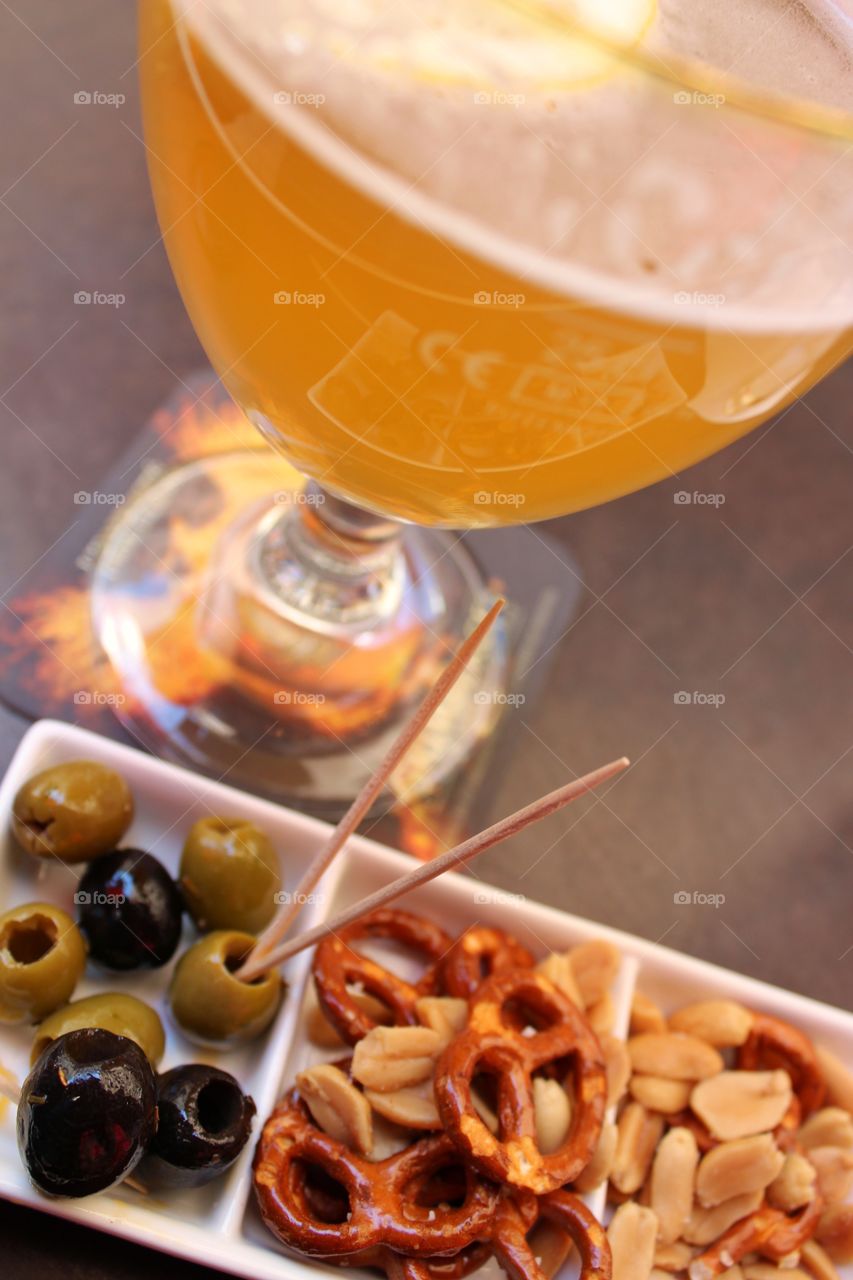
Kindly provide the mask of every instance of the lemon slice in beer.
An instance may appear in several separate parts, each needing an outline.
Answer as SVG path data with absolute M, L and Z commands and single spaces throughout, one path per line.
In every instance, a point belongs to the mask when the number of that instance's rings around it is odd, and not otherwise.
M 639 44 L 651 26 L 657 13 L 657 0 L 451 0 L 428 0 L 420 5 L 416 17 L 404 6 L 405 22 L 386 0 L 361 0 L 353 6 L 363 21 L 368 10 L 375 16 L 375 26 L 366 28 L 358 42 L 351 41 L 352 28 L 331 37 L 338 57 L 351 63 L 370 63 L 392 76 L 401 74 L 440 86 L 489 90 L 497 87 L 528 86 L 542 92 L 582 88 L 616 72 L 619 52 Z

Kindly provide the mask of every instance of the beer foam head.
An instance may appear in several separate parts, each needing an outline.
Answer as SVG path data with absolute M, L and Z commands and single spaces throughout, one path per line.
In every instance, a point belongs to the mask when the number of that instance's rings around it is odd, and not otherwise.
M 731 306 L 740 309 L 740 322 L 760 328 L 837 327 L 853 318 L 852 203 L 853 165 L 837 141 L 774 121 L 772 105 L 766 114 L 742 109 L 714 87 L 732 76 L 759 90 L 853 110 L 853 26 L 848 12 L 828 0 L 614 0 L 605 7 L 591 0 L 419 0 L 416 8 L 390 0 L 175 0 L 195 34 L 264 111 L 353 183 L 476 254 L 550 288 L 643 313 L 663 313 L 684 321 L 694 299 L 726 294 L 726 317 L 702 315 L 702 322 L 733 324 Z M 601 42 L 548 20 L 556 15 L 594 23 L 607 8 L 607 39 L 642 49 L 665 73 L 658 76 L 606 51 Z M 708 72 L 697 89 L 665 75 L 672 56 L 701 60 Z

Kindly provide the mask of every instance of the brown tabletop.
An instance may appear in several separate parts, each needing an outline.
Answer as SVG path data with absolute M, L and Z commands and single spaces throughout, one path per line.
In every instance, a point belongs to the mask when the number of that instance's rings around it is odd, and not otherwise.
M 636 764 L 609 790 L 484 858 L 485 879 L 847 1008 L 853 1003 L 853 808 L 849 783 L 853 743 L 853 568 L 850 495 L 853 488 L 853 366 L 847 365 L 781 417 L 685 476 L 547 528 L 580 563 L 586 589 L 580 613 L 554 650 L 548 695 L 529 717 L 517 710 L 518 753 L 498 801 L 505 812 L 576 772 L 625 751 Z M 0 472 L 3 595 L 69 527 L 75 489 L 94 488 L 150 411 L 203 359 L 167 268 L 148 192 L 134 81 L 134 13 L 130 1 L 11 0 L 0 5 L 0 118 L 4 120 L 0 254 L 4 450 Z M 195 1280 L 197 1269 L 8 1205 L 0 1205 L 0 1232 L 10 1276 L 127 1280 L 155 1272 L 165 1280 Z M 79 289 L 126 294 L 121 309 L 75 307 Z M 7 760 L 26 725 L 0 711 L 0 753 Z M 723 505 L 677 505 L 672 494 L 679 488 L 724 495 Z M 79 91 L 127 95 L 119 107 L 74 104 Z M 725 895 L 715 906 L 701 896 Z

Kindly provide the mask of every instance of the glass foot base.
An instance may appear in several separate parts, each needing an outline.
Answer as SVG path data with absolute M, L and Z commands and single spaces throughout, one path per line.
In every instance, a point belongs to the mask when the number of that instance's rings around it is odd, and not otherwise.
M 274 799 L 335 819 L 378 764 L 403 722 L 492 599 L 476 564 L 455 533 L 405 527 L 388 571 L 364 582 L 341 619 L 332 609 L 302 608 L 275 545 L 283 514 L 311 500 L 311 492 L 295 486 L 293 470 L 263 449 L 245 449 L 198 459 L 168 471 L 115 514 L 92 573 L 91 602 L 94 630 L 124 692 L 114 709 L 132 735 L 157 754 Z M 507 701 L 507 639 L 500 622 L 394 777 L 386 802 L 413 803 L 446 787 L 487 738 Z M 275 551 L 278 575 L 265 562 Z

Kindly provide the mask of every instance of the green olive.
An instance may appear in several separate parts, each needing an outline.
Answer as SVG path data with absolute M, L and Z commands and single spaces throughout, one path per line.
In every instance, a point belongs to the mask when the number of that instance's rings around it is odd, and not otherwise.
M 18 906 L 0 916 L 0 1021 L 9 1023 L 40 1020 L 68 1001 L 85 969 L 86 949 L 81 933 L 69 915 L 50 903 L 33 903 Z
M 135 997 L 121 992 L 104 992 L 75 1001 L 58 1009 L 43 1021 L 36 1030 L 31 1053 L 32 1065 L 51 1042 L 70 1031 L 88 1028 L 98 1028 L 133 1040 L 143 1049 L 155 1069 L 159 1065 L 165 1050 L 164 1030 L 158 1014 L 151 1007 Z
M 284 987 L 279 973 L 274 970 L 251 982 L 243 982 L 234 975 L 250 953 L 256 939 L 251 934 L 234 931 L 215 931 L 200 939 L 183 954 L 173 973 L 169 995 L 172 1012 L 177 1023 L 189 1037 L 205 1044 L 221 1045 L 241 1043 L 259 1036 L 273 1020 L 282 999 Z
M 189 910 L 199 930 L 233 929 L 256 934 L 268 924 L 276 910 L 276 893 L 280 887 L 278 858 L 269 837 L 252 823 L 241 819 L 206 817 L 194 823 L 187 836 L 182 855 L 179 880 Z
M 134 810 L 133 798 L 125 780 L 113 769 L 94 761 L 78 760 L 54 766 L 35 775 L 22 785 L 12 804 L 12 833 L 27 852 L 39 858 L 54 857 L 69 863 L 89 860 L 112 851 L 130 826 Z

